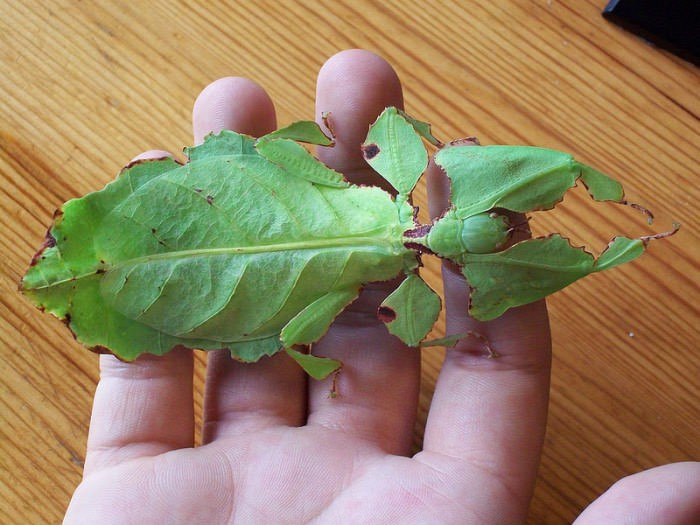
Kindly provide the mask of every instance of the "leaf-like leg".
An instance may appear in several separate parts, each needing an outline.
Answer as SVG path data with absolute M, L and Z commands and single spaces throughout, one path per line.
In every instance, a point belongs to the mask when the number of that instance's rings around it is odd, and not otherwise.
M 341 362 L 333 359 L 311 355 L 311 354 L 304 353 L 292 348 L 286 348 L 285 350 L 289 356 L 297 362 L 306 373 L 315 379 L 320 380 L 324 379 L 334 372 L 338 372 L 342 366 Z M 335 392 L 335 384 L 333 390 Z
M 272 139 L 257 142 L 256 147 L 257 152 L 270 161 L 279 166 L 291 175 L 299 177 L 319 185 L 339 188 L 348 187 L 349 183 L 344 179 L 343 175 L 330 168 L 317 159 L 300 144 L 290 139 Z
M 559 290 L 594 271 L 594 256 L 580 248 L 574 248 L 567 239 L 555 234 L 546 238 L 532 239 L 518 243 L 504 251 L 490 254 L 468 254 L 463 257 L 464 266 L 462 270 L 471 288 L 469 309 L 472 316 L 482 321 L 494 319 L 510 308 L 533 302 Z
M 295 345 L 311 344 L 321 338 L 326 332 L 335 318 L 342 312 L 344 308 L 359 295 L 359 289 L 344 289 L 329 292 L 307 306 L 286 324 L 281 331 L 281 340 L 285 348 L 290 348 Z
M 281 348 L 279 337 L 273 336 L 267 338 L 236 342 L 228 345 L 231 357 L 237 360 L 245 362 L 253 362 L 257 361 L 264 356 L 270 356 L 278 352 Z
M 389 331 L 410 346 L 417 346 L 428 333 L 437 319 L 441 308 L 441 302 L 439 296 L 416 274 L 411 274 L 383 301 L 378 310 L 378 316 L 386 324 Z
M 442 148 L 444 144 L 432 134 L 431 127 L 429 123 L 417 120 L 401 110 L 397 112 L 408 122 L 412 125 L 415 131 L 429 143 L 438 148 Z
M 477 339 L 482 343 L 488 358 L 497 358 L 501 356 L 493 349 L 487 337 L 480 333 L 470 330 L 449 336 L 425 341 L 420 344 L 421 348 L 433 347 L 438 346 L 443 346 L 449 348 L 453 347 L 460 341 L 469 337 Z
M 451 182 L 451 198 L 458 217 L 466 217 L 497 208 L 502 208 L 522 213 L 530 211 L 551 209 L 561 200 L 568 189 L 574 186 L 580 173 L 580 167 L 569 154 L 547 149 L 522 146 L 488 146 L 459 145 L 445 147 L 435 154 L 435 162 L 444 169 Z
M 567 239 L 557 234 L 544 238 L 532 239 L 520 242 L 501 252 L 486 254 L 466 254 L 462 256 L 463 272 L 471 288 L 470 301 L 470 312 L 473 317 L 484 321 L 496 318 L 509 308 L 530 303 L 545 297 L 594 272 L 601 271 L 632 260 L 644 252 L 644 242 L 639 239 L 615 238 L 597 260 L 582 248 L 573 247 Z
M 316 122 L 312 121 L 298 121 L 270 133 L 258 139 L 257 143 L 280 139 L 289 139 L 296 141 L 312 144 L 326 146 L 333 146 L 333 140 L 326 136 Z
M 580 171 L 580 178 L 587 189 L 589 194 L 594 200 L 601 201 L 610 201 L 629 206 L 643 213 L 647 218 L 649 224 L 653 224 L 653 214 L 646 208 L 638 204 L 626 200 L 622 185 L 618 182 L 588 165 L 576 162 L 575 164 Z
M 313 343 L 324 335 L 336 317 L 342 312 L 345 307 L 359 295 L 359 289 L 349 289 L 332 291 L 321 297 L 309 305 L 286 324 L 281 333 L 280 337 L 286 351 L 308 374 L 316 379 L 323 379 L 340 368 L 343 364 L 337 360 L 305 354 L 294 349 L 294 345 L 301 345 Z
M 624 191 L 620 183 L 611 178 L 588 165 L 576 162 L 575 165 L 580 171 L 580 177 L 592 198 L 599 201 L 606 201 L 623 202 L 624 196 Z
M 641 206 L 625 200 L 623 188 L 620 183 L 588 165 L 578 162 L 570 154 L 550 149 L 525 146 L 484 146 L 478 147 L 456 144 L 445 147 L 438 151 L 435 157 L 436 163 L 445 170 L 451 182 L 452 202 L 459 217 L 467 217 L 496 208 L 502 208 L 521 213 L 537 210 L 549 210 L 561 201 L 566 191 L 575 185 L 580 178 L 592 198 L 597 201 L 610 201 L 630 206 L 644 213 L 651 224 L 653 218 L 651 213 Z
M 420 135 L 416 131 L 411 123 L 393 106 L 385 109 L 372 126 L 362 147 L 363 155 L 368 164 L 394 187 L 400 195 L 407 195 L 412 191 L 428 164 L 428 156 Z

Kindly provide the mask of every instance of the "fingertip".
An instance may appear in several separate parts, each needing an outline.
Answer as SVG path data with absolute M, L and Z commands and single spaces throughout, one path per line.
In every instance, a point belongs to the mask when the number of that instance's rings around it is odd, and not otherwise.
M 193 123 L 194 139 L 196 144 L 200 144 L 208 133 L 215 133 L 227 129 L 254 136 L 261 136 L 277 128 L 274 105 L 270 97 L 260 85 L 249 79 L 241 77 L 224 77 L 213 82 L 204 88 L 195 101 L 193 108 Z
M 168 158 L 174 158 L 173 154 L 167 151 L 163 150 L 148 150 L 136 156 L 131 159 L 130 164 L 132 164 L 138 161 L 147 160 L 156 160 Z
M 319 149 L 319 155 L 323 160 L 337 169 L 358 169 L 366 167 L 359 147 L 366 137 L 369 127 L 386 106 L 403 107 L 403 98 L 400 80 L 396 72 L 388 62 L 377 54 L 361 49 L 352 49 L 339 52 L 327 60 L 320 70 L 317 78 L 316 101 L 317 119 L 320 123 L 322 113 L 329 113 L 337 138 L 336 147 Z
M 353 78 L 359 81 L 372 77 L 378 77 L 384 80 L 391 80 L 400 90 L 400 84 L 398 76 L 391 64 L 378 54 L 364 49 L 351 49 L 341 51 L 327 59 L 318 74 L 319 81 L 327 82 L 334 81 L 339 81 L 341 86 Z

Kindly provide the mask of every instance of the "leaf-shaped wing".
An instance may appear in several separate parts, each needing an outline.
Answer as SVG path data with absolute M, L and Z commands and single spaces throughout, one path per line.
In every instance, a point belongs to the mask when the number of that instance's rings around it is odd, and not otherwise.
M 191 152 L 195 160 L 181 167 L 169 160 L 133 166 L 105 189 L 67 203 L 50 232 L 52 240 L 22 282 L 24 291 L 36 304 L 67 320 L 79 340 L 89 346 L 106 348 L 128 360 L 144 352 L 162 353 L 179 344 L 202 349 L 229 348 L 241 359 L 251 360 L 278 350 L 280 329 L 304 308 L 332 290 L 357 289 L 363 282 L 391 278 L 416 261 L 403 245 L 401 233 L 408 227 L 400 222 L 396 204 L 384 190 L 367 187 L 332 188 L 289 175 L 273 163 L 251 151 L 244 136 L 236 153 L 228 156 L 218 140 L 232 141 L 231 132 L 210 139 Z

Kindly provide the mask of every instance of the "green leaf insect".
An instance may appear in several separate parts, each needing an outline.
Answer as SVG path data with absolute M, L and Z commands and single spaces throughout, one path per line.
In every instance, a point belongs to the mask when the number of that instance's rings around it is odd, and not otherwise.
M 514 229 L 507 214 L 552 208 L 580 178 L 594 199 L 625 203 L 620 184 L 562 152 L 530 147 L 476 146 L 460 141 L 445 145 L 432 136 L 429 125 L 388 107 L 371 127 L 362 150 L 367 163 L 397 191 L 395 196 L 377 187 L 351 185 L 342 175 L 317 160 L 300 142 L 330 147 L 332 142 L 314 122 L 298 122 L 257 139 L 229 131 L 209 136 L 201 145 L 185 149 L 189 161 L 182 166 L 171 159 L 139 161 L 128 166 L 104 189 L 67 202 L 55 215 L 54 222 L 21 283 L 21 291 L 38 307 L 64 320 L 80 343 L 99 352 L 110 352 L 127 361 L 146 353 L 161 355 L 178 346 L 205 350 L 228 349 L 233 358 L 249 363 L 284 350 L 314 378 L 322 379 L 340 368 L 341 362 L 310 354 L 303 349 L 321 338 L 338 315 L 357 298 L 364 284 L 404 276 L 404 280 L 379 307 L 378 315 L 390 332 L 412 346 L 422 344 L 442 309 L 439 297 L 419 276 L 420 256 L 431 253 L 460 265 L 471 288 L 470 313 L 479 320 L 495 319 L 507 309 L 541 299 L 584 276 L 637 258 L 649 240 L 676 232 L 638 239 L 615 238 L 598 259 L 557 235 L 508 244 Z M 417 224 L 409 196 L 429 163 L 425 142 L 437 148 L 435 160 L 451 180 L 452 200 L 450 208 L 428 225 Z

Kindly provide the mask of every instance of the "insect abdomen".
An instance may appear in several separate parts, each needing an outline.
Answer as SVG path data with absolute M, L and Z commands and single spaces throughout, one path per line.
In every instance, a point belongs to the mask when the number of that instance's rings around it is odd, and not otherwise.
M 195 253 L 173 260 L 166 257 L 142 260 L 113 269 L 103 276 L 101 290 L 107 301 L 123 315 L 170 335 L 185 338 L 205 339 L 229 342 L 252 337 L 277 335 L 287 322 L 310 303 L 334 289 L 359 288 L 364 282 L 388 279 L 398 274 L 403 266 L 403 256 L 394 254 L 377 245 L 339 247 L 326 246 L 312 249 L 288 251 L 268 251 L 260 253 Z

